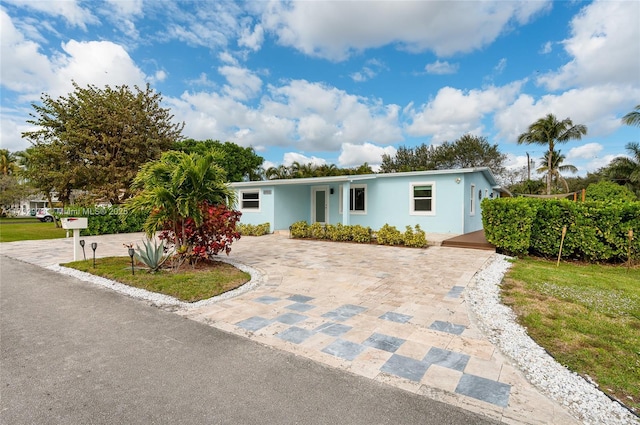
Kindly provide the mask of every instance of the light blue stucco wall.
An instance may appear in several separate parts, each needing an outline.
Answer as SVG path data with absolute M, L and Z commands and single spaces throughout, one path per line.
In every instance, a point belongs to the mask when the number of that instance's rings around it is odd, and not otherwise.
M 404 231 L 406 225 L 414 226 L 418 223 L 425 232 L 461 234 L 463 230 L 462 211 L 460 206 L 463 189 L 462 185 L 456 182 L 457 174 L 449 174 L 445 175 L 411 176 L 398 176 L 352 183 L 351 185 L 366 184 L 367 202 L 367 211 L 366 215 L 350 214 L 351 224 L 358 224 L 378 229 L 386 223 Z M 411 214 L 411 183 L 431 183 L 434 187 L 434 210 L 432 215 Z
M 245 186 L 238 190 L 260 190 L 261 207 L 259 212 L 244 211 L 240 222 L 250 224 L 260 224 L 269 222 L 272 230 L 285 230 L 295 222 L 303 220 L 312 223 L 312 201 L 311 196 L 313 187 L 324 187 L 327 191 L 328 207 L 327 211 L 328 223 L 332 224 L 341 223 L 367 226 L 376 230 L 387 224 L 394 226 L 403 232 L 407 225 L 414 226 L 418 223 L 425 232 L 460 234 L 482 229 L 481 200 L 478 195 L 478 191 L 482 190 L 482 199 L 492 192 L 492 185 L 485 174 L 481 172 L 467 172 L 455 173 L 449 172 L 444 174 L 406 175 L 401 173 L 374 178 L 364 176 L 359 180 L 355 178 L 348 182 L 312 182 L 301 184 L 295 182 L 270 186 Z M 411 214 L 411 183 L 429 183 L 434 185 L 434 211 L 431 215 Z M 366 185 L 366 213 L 352 212 L 347 214 L 348 223 L 343 220 L 345 216 L 340 210 L 341 189 L 345 185 L 351 187 Z M 475 185 L 474 194 L 475 214 L 471 214 L 471 185 Z M 270 190 L 271 194 L 264 193 Z
M 310 221 L 310 214 L 311 192 L 309 186 L 299 185 L 294 186 L 277 186 L 275 192 L 275 220 L 271 230 L 288 230 L 290 225 L 298 221 Z
M 256 225 L 265 223 L 269 223 L 272 231 L 274 230 L 274 204 L 275 200 L 274 193 L 275 191 L 273 186 L 264 186 L 260 187 L 248 187 L 240 189 L 241 190 L 236 189 L 236 193 L 238 200 L 238 209 L 243 213 L 239 223 Z M 254 191 L 259 189 L 260 193 L 260 207 L 259 211 L 241 208 L 242 203 L 241 194 L 242 191 Z M 271 194 L 268 194 L 270 190 Z
M 483 173 L 470 173 L 463 176 L 464 190 L 464 223 L 463 234 L 483 229 L 481 202 L 485 197 L 489 197 L 493 190 L 492 186 Z M 474 213 L 471 212 L 472 195 L 474 206 Z M 473 191 L 473 195 L 471 193 L 472 186 L 474 187 Z

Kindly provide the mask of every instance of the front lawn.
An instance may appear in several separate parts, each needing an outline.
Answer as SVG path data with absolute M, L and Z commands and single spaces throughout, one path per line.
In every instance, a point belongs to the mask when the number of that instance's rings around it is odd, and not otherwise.
M 636 267 L 629 270 L 624 266 L 566 263 L 561 263 L 559 267 L 553 262 L 537 259 L 526 258 L 517 260 L 504 279 L 502 287 L 503 302 L 514 310 L 523 326 L 527 328 L 529 335 L 561 363 L 582 376 L 587 376 L 597 382 L 601 390 L 618 399 L 638 414 L 640 410 L 640 326 L 640 268 Z
M 0 221 L 0 242 L 9 242 L 27 240 L 33 240 L 63 238 L 66 236 L 66 230 L 56 227 L 55 223 L 44 223 L 34 218 L 2 218 Z
M 64 266 L 86 272 L 120 282 L 127 285 L 171 296 L 185 302 L 195 302 L 210 298 L 236 288 L 242 285 L 250 280 L 250 275 L 227 263 L 217 261 L 211 262 L 200 261 L 196 267 L 186 266 L 181 267 L 179 271 L 163 270 L 157 273 L 148 273 L 146 269 L 136 267 L 134 276 L 132 275 L 130 257 L 107 257 L 96 259 L 95 269 L 92 260 L 86 260 L 62 264 Z

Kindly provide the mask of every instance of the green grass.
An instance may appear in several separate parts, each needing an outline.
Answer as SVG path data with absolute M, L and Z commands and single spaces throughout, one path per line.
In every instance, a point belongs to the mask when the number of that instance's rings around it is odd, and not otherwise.
M 640 412 L 640 332 L 640 267 L 628 269 L 623 266 L 563 263 L 557 268 L 555 262 L 526 258 L 516 260 L 504 281 L 502 294 L 504 303 L 511 306 L 518 316 L 520 323 L 527 328 L 529 335 L 561 363 L 582 376 L 588 376 L 598 383 L 600 389 L 619 400 L 636 413 Z
M 107 257 L 96 259 L 96 268 L 93 268 L 93 260 L 71 262 L 62 265 L 120 282 L 127 285 L 171 296 L 185 302 L 194 302 L 210 298 L 236 288 L 250 280 L 250 275 L 225 262 L 200 262 L 195 269 L 190 266 L 184 266 L 178 271 L 165 270 L 155 273 L 150 273 L 142 268 L 135 268 L 135 275 L 132 275 L 130 257 Z
M 0 221 L 0 242 L 9 242 L 27 240 L 33 240 L 63 238 L 66 236 L 66 230 L 56 227 L 55 223 L 44 223 L 34 218 L 2 218 Z

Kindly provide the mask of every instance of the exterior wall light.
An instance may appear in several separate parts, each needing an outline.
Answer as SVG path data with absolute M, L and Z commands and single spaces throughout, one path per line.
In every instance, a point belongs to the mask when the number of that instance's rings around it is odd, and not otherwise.
M 461 181 L 461 177 L 460 179 L 459 177 L 455 179 L 455 181 L 458 185 Z

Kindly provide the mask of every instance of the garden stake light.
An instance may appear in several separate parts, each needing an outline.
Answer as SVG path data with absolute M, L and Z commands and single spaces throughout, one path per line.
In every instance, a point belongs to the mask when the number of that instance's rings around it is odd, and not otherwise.
M 559 266 L 563 245 L 567 230 L 567 226 L 563 226 L 562 230 L 562 234 L 560 248 L 557 261 L 557 267 Z
M 631 264 L 631 249 L 633 237 L 633 229 L 629 229 L 628 234 L 628 238 L 629 242 L 628 247 L 628 255 L 627 268 L 627 272 L 629 271 Z
M 85 241 L 84 240 L 80 240 L 79 243 L 81 247 L 82 247 L 84 260 L 86 261 L 85 245 Z
M 96 266 L 95 259 L 95 253 L 97 248 L 97 244 L 98 243 L 94 242 L 90 244 L 93 251 L 93 268 L 97 267 Z
M 131 259 L 131 267 L 132 275 L 135 275 L 134 270 L 134 256 L 135 252 L 134 248 L 130 247 L 128 249 L 128 253 Z

